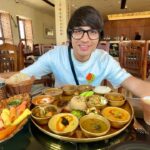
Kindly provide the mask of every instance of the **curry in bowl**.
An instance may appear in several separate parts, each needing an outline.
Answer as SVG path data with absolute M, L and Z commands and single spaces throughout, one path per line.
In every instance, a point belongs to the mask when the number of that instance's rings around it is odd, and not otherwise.
M 106 106 L 108 102 L 106 98 L 102 96 L 98 95 L 93 95 L 91 96 L 86 99 L 86 103 L 89 108 L 93 107 L 97 107 L 95 108 L 100 109 Z
M 43 94 L 49 95 L 55 97 L 56 100 L 60 100 L 63 92 L 63 90 L 59 88 L 48 88 L 44 90 L 43 89 Z
M 70 113 L 60 113 L 55 115 L 49 120 L 48 125 L 49 129 L 53 132 L 59 135 L 64 135 L 71 136 L 73 134 L 75 130 L 78 126 L 79 122 L 77 117 Z
M 116 106 L 117 107 L 122 106 L 125 102 L 126 101 L 124 95 L 120 93 L 114 92 L 110 92 L 112 93 L 105 94 L 105 98 L 107 99 L 109 104 L 112 106 Z
M 32 98 L 32 102 L 35 106 L 38 105 L 51 104 L 55 99 L 55 98 L 49 95 L 40 95 L 36 96 Z
M 84 84 L 82 85 L 80 85 L 76 88 L 78 88 L 78 92 L 81 93 L 86 92 L 84 91 L 89 91 L 93 89 L 93 86 Z
M 62 86 L 62 88 L 64 95 L 72 95 L 76 92 L 77 86 L 75 85 L 66 85 Z
M 90 115 L 86 115 L 80 118 L 80 127 L 86 137 L 96 137 L 104 135 L 110 130 L 110 124 L 108 120 L 102 116 L 95 114 L 88 114 Z
M 101 113 L 105 118 L 109 120 L 112 126 L 112 127 L 119 128 L 123 127 L 123 126 L 129 122 L 131 116 L 130 115 L 128 111 L 124 109 L 116 107 L 107 107 L 103 109 Z
M 57 107 L 53 105 L 41 105 L 34 107 L 32 110 L 31 116 L 35 121 L 35 122 L 41 125 L 47 124 L 49 120 L 53 115 L 57 113 Z

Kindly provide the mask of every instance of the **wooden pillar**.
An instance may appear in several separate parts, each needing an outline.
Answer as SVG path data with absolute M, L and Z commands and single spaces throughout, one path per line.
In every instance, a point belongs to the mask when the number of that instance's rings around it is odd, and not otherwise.
M 70 5 L 71 4 L 70 0 L 55 0 L 55 20 L 56 26 L 55 24 L 56 30 L 56 44 L 59 45 L 66 43 L 68 41 L 67 36 L 67 31 L 66 33 L 68 21 L 70 17 L 71 8 Z

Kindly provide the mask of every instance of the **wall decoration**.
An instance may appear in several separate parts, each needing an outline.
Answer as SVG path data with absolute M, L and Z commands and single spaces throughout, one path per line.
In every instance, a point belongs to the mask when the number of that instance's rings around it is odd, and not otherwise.
M 47 24 L 44 24 L 43 27 L 44 32 L 43 30 L 44 34 L 44 37 L 47 38 L 55 38 L 55 31 L 54 27 L 51 26 Z

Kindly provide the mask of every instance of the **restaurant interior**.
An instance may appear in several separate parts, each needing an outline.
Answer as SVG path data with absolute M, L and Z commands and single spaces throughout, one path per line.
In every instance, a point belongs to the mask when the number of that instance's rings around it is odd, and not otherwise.
M 51 104 L 51 110 L 59 112 L 67 111 L 68 101 L 70 106 L 73 99 L 73 95 L 86 95 L 95 93 L 105 98 L 109 96 L 105 93 L 96 93 L 96 87 L 90 87 L 90 85 L 86 85 L 87 90 L 80 92 L 79 88 L 71 94 L 65 93 L 65 87 L 61 87 L 60 95 L 54 95 L 49 94 L 49 98 L 42 95 L 48 95 L 46 89 L 55 89 L 55 78 L 53 73 L 42 76 L 41 79 L 31 79 L 28 81 L 23 81 L 18 89 L 18 84 L 9 85 L 5 81 L 24 68 L 28 67 L 38 60 L 38 58 L 58 45 L 68 45 L 67 28 L 68 22 L 73 12 L 80 7 L 88 5 L 94 7 L 101 13 L 104 23 L 102 37 L 96 48 L 102 49 L 107 52 L 118 61 L 123 68 L 136 77 L 149 82 L 150 80 L 150 0 L 75 0 L 0 0 L 0 113 L 0 149 L 5 150 L 15 149 L 18 150 L 29 150 L 33 149 L 42 150 L 71 150 L 119 150 L 123 148 L 126 150 L 148 150 L 150 146 L 150 124 L 145 123 L 143 116 L 143 112 L 139 97 L 137 97 L 123 87 L 114 88 L 109 81 L 104 80 L 100 86 L 111 89 L 109 92 L 115 93 L 123 98 L 122 104 L 115 106 L 125 110 L 130 116 L 127 122 L 122 125 L 121 123 L 107 123 L 106 117 L 103 116 L 105 124 L 109 124 L 107 133 L 100 135 L 91 135 L 82 129 L 83 118 L 77 119 L 78 125 L 71 133 L 62 134 L 54 131 L 51 124 L 55 124 L 57 118 L 46 122 L 38 121 L 34 111 L 36 107 L 40 108 L 45 113 L 44 103 Z M 16 112 L 22 114 L 11 124 L 15 124 L 15 128 L 10 127 L 6 134 L 7 126 L 2 128 L 2 124 L 8 123 L 6 118 L 3 121 L 4 111 L 8 105 L 16 105 Z M 115 105 L 108 101 L 105 107 L 95 107 L 99 110 L 95 112 L 104 114 L 104 109 Z M 26 111 L 25 117 L 20 122 L 18 118 L 23 115 L 23 111 L 20 112 L 20 107 Z M 22 76 L 16 76 L 15 81 L 21 80 Z M 44 100 L 38 102 L 38 95 Z M 57 108 L 53 106 L 63 107 L 63 109 Z M 18 102 L 21 98 L 23 102 Z M 6 133 L 5 137 L 1 136 Z M 61 101 L 64 97 L 65 101 Z M 11 115 L 11 107 L 9 107 Z M 95 110 L 87 110 L 93 112 Z

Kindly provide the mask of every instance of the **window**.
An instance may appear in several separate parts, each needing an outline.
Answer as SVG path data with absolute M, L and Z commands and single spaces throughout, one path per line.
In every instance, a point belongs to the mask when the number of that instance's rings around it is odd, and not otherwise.
M 18 16 L 17 19 L 19 27 L 19 32 L 20 40 L 25 46 L 27 51 L 28 48 L 28 51 L 32 51 L 33 49 L 33 39 L 32 24 L 32 20 L 30 19 Z
M 0 12 L 0 44 L 4 43 L 8 43 L 12 44 L 13 42 L 12 30 L 11 25 L 11 17 L 9 13 L 5 12 Z

